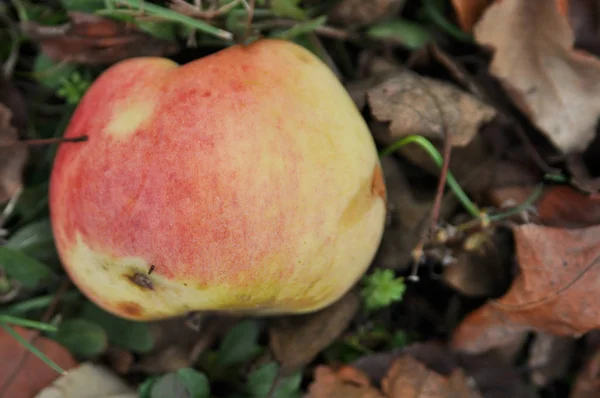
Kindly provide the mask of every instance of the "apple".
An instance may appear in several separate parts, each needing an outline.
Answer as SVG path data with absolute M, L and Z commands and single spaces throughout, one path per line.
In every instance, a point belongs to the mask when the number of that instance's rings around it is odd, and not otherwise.
M 197 311 L 219 311 L 260 316 L 307 313 L 326 307 L 341 297 L 360 279 L 374 258 L 383 233 L 386 210 L 386 191 L 376 147 L 367 125 L 342 84 L 324 63 L 305 48 L 285 40 L 261 39 L 247 46 L 235 45 L 181 66 L 164 57 L 131 58 L 111 66 L 92 84 L 75 111 L 65 132 L 65 138 L 87 135 L 87 142 L 60 145 L 52 169 L 49 201 L 53 233 L 62 264 L 75 285 L 95 304 L 120 317 L 139 320 L 158 320 Z

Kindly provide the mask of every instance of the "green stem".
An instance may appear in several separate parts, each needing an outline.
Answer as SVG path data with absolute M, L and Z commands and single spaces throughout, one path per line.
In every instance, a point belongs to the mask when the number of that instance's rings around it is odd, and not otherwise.
M 431 142 L 422 136 L 410 135 L 395 142 L 380 152 L 379 156 L 382 158 L 396 151 L 407 144 L 414 143 L 418 145 L 428 153 L 428 154 L 440 169 L 443 165 L 443 159 L 440 153 Z M 476 218 L 481 218 L 481 212 L 477 206 L 470 199 L 460 186 L 459 184 L 450 171 L 448 171 L 447 178 L 447 184 L 469 214 Z
M 0 323 L 0 327 L 1 327 L 10 335 L 15 339 L 33 354 L 39 358 L 44 363 L 62 375 L 66 374 L 66 371 L 48 357 L 45 354 L 15 331 L 12 327 L 4 323 Z
M 539 184 L 531 195 L 522 203 L 504 212 L 503 212 L 488 216 L 489 221 L 493 222 L 502 220 L 503 219 L 519 213 L 525 210 L 538 200 L 543 192 L 544 184 Z
M 35 310 L 43 309 L 49 306 L 52 302 L 54 300 L 55 294 L 48 295 L 37 297 L 24 301 L 13 304 L 4 308 L 0 307 L 0 315 L 4 314 L 17 315 L 26 313 L 30 311 Z M 63 297 L 63 302 L 72 300 L 80 296 L 79 291 L 72 291 L 66 293 Z
M 21 318 L 6 314 L 0 314 L 0 324 L 10 324 L 38 330 L 52 333 L 57 332 L 58 328 L 54 325 L 42 322 Z
M 156 16 L 169 21 L 180 23 L 189 27 L 195 28 L 201 31 L 225 40 L 233 40 L 233 34 L 225 30 L 216 27 L 201 21 L 149 2 L 143 2 L 143 6 L 141 0 L 112 0 L 112 2 L 136 8 L 145 12 L 146 14 Z

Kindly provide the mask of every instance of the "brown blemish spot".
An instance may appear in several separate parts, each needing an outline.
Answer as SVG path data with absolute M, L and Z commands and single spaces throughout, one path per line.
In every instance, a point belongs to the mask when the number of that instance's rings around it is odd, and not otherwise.
M 387 203 L 386 196 L 386 186 L 381 167 L 378 163 L 373 172 L 371 187 L 371 193 L 373 196 L 382 198 Z
M 154 288 L 152 281 L 147 275 L 140 273 L 136 273 L 133 275 L 126 275 L 127 278 L 133 283 L 137 286 L 143 289 L 153 290 Z
M 123 302 L 116 305 L 118 306 L 118 310 L 125 314 L 126 315 L 132 317 L 139 317 L 141 316 L 143 311 L 142 307 L 138 304 L 133 302 Z

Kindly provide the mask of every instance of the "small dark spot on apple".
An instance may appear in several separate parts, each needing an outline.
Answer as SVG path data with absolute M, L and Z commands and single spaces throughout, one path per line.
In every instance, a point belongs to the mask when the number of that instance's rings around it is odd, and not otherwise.
M 143 311 L 142 308 L 139 304 L 132 302 L 123 302 L 118 304 L 118 309 L 128 316 L 137 317 L 141 316 Z
M 183 283 L 183 285 L 187 287 L 187 283 Z
M 126 275 L 127 279 L 129 280 L 137 286 L 143 289 L 153 290 L 154 288 L 152 281 L 147 275 L 140 273 L 136 273 L 132 275 Z
M 149 272 L 148 270 L 148 275 L 151 275 L 155 268 L 155 265 L 150 265 Z
M 206 91 L 202 93 L 202 97 L 207 98 L 212 96 L 212 92 L 210 91 Z

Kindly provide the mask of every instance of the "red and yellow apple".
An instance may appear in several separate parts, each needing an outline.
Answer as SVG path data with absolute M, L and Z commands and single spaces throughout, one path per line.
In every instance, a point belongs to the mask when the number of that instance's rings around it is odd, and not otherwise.
M 130 58 L 111 67 L 94 82 L 78 106 L 65 133 L 65 137 L 88 136 L 88 141 L 60 145 L 51 175 L 50 198 L 51 220 L 57 248 L 67 273 L 88 298 L 106 310 L 129 319 L 149 320 L 178 316 L 191 311 L 212 310 L 261 315 L 304 313 L 323 308 L 340 298 L 365 273 L 378 247 L 384 229 L 386 192 L 376 148 L 366 124 L 345 89 L 328 67 L 309 51 L 288 41 L 263 39 L 246 46 L 234 46 L 181 66 L 163 57 Z

